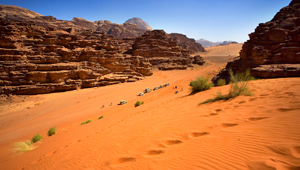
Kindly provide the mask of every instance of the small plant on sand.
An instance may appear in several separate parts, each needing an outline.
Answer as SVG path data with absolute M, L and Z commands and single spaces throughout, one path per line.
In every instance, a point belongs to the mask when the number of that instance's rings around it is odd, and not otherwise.
M 137 102 L 133 105 L 136 107 L 140 106 L 140 105 L 144 104 L 143 100 L 142 102 L 138 101 L 135 101 Z
M 198 92 L 207 90 L 214 86 L 213 83 L 209 82 L 209 78 L 207 77 L 201 76 L 203 77 L 196 77 L 196 80 L 192 80 L 190 83 L 191 88 L 190 91 L 191 89 L 191 94 L 194 94 Z
M 36 134 L 36 136 L 35 134 L 31 140 L 32 143 L 38 142 L 39 141 L 43 139 L 43 138 L 40 134 Z
M 90 119 L 86 120 L 86 121 L 81 123 L 81 125 L 82 125 L 92 122 L 92 119 Z
M 253 95 L 253 93 L 251 93 L 249 89 L 247 80 L 251 80 L 246 77 L 239 79 L 240 77 L 234 75 L 232 70 L 230 68 L 229 72 L 231 80 L 231 85 L 229 91 L 229 93 L 225 95 L 222 95 L 221 92 L 217 92 L 217 94 L 215 98 L 212 98 L 200 103 L 199 104 L 199 105 L 203 104 L 220 100 L 227 100 L 242 95 L 246 96 Z M 248 73 L 244 73 L 239 75 L 251 75 L 250 72 Z M 252 80 L 254 80 L 254 78 L 252 75 L 253 79 Z
M 103 117 L 103 116 L 102 114 L 99 118 L 98 116 L 98 119 L 102 119 Z
M 218 86 L 222 86 L 226 85 L 226 83 L 225 79 L 219 79 L 217 83 Z
M 56 128 L 57 127 L 52 127 L 48 130 L 48 134 L 47 132 L 48 136 L 51 136 L 57 133 Z
M 24 153 L 28 151 L 32 150 L 36 148 L 33 144 L 32 142 L 28 141 L 23 141 L 25 142 L 19 141 L 21 142 L 15 142 L 13 145 L 13 151 L 20 153 Z
M 230 81 L 231 83 L 240 82 L 247 81 L 256 80 L 256 78 L 255 77 L 251 75 L 251 72 L 249 68 L 244 72 L 240 73 L 236 73 L 234 76 L 232 69 L 229 69 L 229 73 L 231 78 Z

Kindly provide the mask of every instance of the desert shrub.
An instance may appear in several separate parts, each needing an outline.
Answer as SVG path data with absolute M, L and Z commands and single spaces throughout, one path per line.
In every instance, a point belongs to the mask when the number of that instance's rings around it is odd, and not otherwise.
M 43 139 L 43 138 L 40 134 L 36 134 L 36 136 L 35 134 L 31 140 L 32 143 L 38 142 L 39 141 Z
M 227 84 L 226 83 L 225 79 L 219 79 L 217 83 L 218 86 L 222 86 Z
M 203 77 L 196 77 L 196 80 L 192 80 L 190 83 L 191 88 L 190 91 L 191 89 L 191 94 L 194 94 L 201 91 L 207 90 L 214 86 L 213 83 L 209 82 L 209 78 L 207 77 L 201 76 Z
M 57 133 L 56 128 L 57 127 L 52 127 L 48 130 L 48 134 L 47 132 L 48 136 L 51 136 Z
M 245 71 L 246 72 L 240 73 L 233 74 L 233 73 L 232 69 L 229 69 L 230 78 L 230 82 L 232 83 L 246 81 L 256 80 L 256 78 L 255 77 L 251 75 L 251 72 L 249 68 Z
M 247 96 L 252 95 L 252 94 L 249 89 L 248 84 L 248 82 L 246 82 L 250 79 L 239 79 L 240 77 L 233 74 L 232 70 L 229 70 L 229 72 L 231 80 L 231 85 L 229 91 L 229 93 L 225 95 L 222 95 L 221 92 L 217 92 L 217 94 L 215 98 L 212 98 L 200 103 L 199 104 L 199 105 L 203 104 L 220 100 L 226 100 L 237 97 L 238 96 L 243 95 Z M 245 75 L 249 73 L 243 73 Z M 241 73 L 240 75 L 242 75 Z
M 137 102 L 133 105 L 136 107 L 140 106 L 140 105 L 144 104 L 143 100 L 142 102 L 138 101 L 135 101 Z
M 102 115 L 97 119 L 102 119 L 103 117 L 103 115 Z
M 86 120 L 86 121 L 81 123 L 81 125 L 82 125 L 92 122 L 92 119 L 90 119 Z
M 24 141 L 26 142 L 19 141 L 21 142 L 15 142 L 13 145 L 13 151 L 21 153 L 24 153 L 28 151 L 32 150 L 36 148 L 33 144 L 33 143 L 29 141 Z

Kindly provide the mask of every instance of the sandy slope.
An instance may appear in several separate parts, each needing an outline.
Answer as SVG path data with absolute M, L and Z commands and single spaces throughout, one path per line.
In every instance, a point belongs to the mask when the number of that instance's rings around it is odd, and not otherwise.
M 188 89 L 189 81 L 199 75 L 211 75 L 227 63 L 216 62 L 192 70 L 180 71 L 156 71 L 154 75 L 138 82 L 60 93 L 42 95 L 14 97 L 11 102 L 2 103 L 0 107 L 0 154 L 0 169 L 127 169 L 153 169 L 157 170 L 174 169 L 182 170 L 187 169 L 267 169 L 290 170 L 300 168 L 300 90 L 300 78 L 271 79 L 254 81 L 249 84 L 255 94 L 251 96 L 241 96 L 229 101 L 223 101 L 197 106 L 201 102 L 212 97 L 219 91 L 224 93 L 228 91 L 229 86 L 218 87 L 190 96 Z M 45 138 L 39 143 L 37 148 L 24 154 L 20 155 L 11 152 L 10 147 L 12 143 L 21 140 L 29 139 L 36 133 L 42 134 Z M 140 97 L 135 96 L 146 87 L 154 88 L 155 86 L 169 82 L 170 86 L 150 93 Z M 58 134 L 47 138 L 46 133 L 51 126 L 57 126 Z M 135 108 L 134 102 L 141 99 L 145 104 Z M 90 118 L 94 119 L 90 124 L 78 126 L 84 121 Z M 123 99 L 128 101 L 127 105 L 118 106 L 117 103 Z M 103 114 L 104 119 L 96 119 Z M 174 93 L 182 88 L 183 92 Z M 178 89 L 172 89 L 175 85 Z M 208 53 L 206 57 L 211 57 Z M 113 105 L 109 106 L 112 101 Z

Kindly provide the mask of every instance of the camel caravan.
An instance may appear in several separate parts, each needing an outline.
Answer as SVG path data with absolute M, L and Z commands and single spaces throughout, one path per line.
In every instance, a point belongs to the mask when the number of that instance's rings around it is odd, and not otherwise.
M 158 86 L 158 87 L 153 88 L 153 91 L 160 89 L 164 87 L 170 86 L 169 85 L 169 83 L 166 83 L 166 84 Z M 144 91 L 145 95 L 147 93 L 150 93 L 152 90 L 150 88 L 146 88 Z M 140 96 L 144 95 L 141 91 L 138 96 Z
M 150 93 L 152 90 L 150 88 L 146 88 L 144 91 L 144 92 L 145 93 L 141 92 L 136 96 L 142 96 L 147 93 Z M 158 86 L 154 88 L 153 87 L 153 91 L 160 89 L 164 87 L 165 87 L 169 86 L 169 83 L 166 83 L 166 84 Z M 121 100 L 119 104 L 119 105 L 123 105 L 127 103 L 127 101 L 123 100 Z

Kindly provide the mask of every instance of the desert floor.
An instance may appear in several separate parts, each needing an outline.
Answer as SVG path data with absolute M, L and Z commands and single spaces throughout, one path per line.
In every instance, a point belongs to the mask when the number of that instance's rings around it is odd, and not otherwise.
M 187 70 L 167 71 L 154 71 L 154 75 L 137 82 L 57 93 L 27 96 L 11 96 L 7 98 L 1 98 L 0 109 L 0 169 L 6 170 L 31 169 L 49 169 L 53 170 L 76 169 L 92 170 L 97 169 L 123 169 L 182 170 L 205 169 L 213 170 L 238 169 L 265 170 L 263 169 L 294 170 L 300 168 L 300 78 L 289 78 L 258 80 L 249 82 L 249 86 L 254 95 L 250 96 L 240 96 L 231 100 L 214 102 L 198 106 L 199 103 L 213 97 L 219 91 L 225 94 L 230 89 L 229 85 L 214 88 L 189 96 L 189 82 L 197 76 L 207 75 L 211 77 L 227 64 L 225 63 L 237 56 L 243 44 L 232 44 L 227 46 L 207 48 L 208 52 L 199 54 L 207 60 L 208 64 Z M 21 155 L 12 151 L 12 143 L 19 141 L 29 140 L 38 132 L 45 138 L 35 144 L 37 148 Z M 142 96 L 136 96 L 146 88 L 152 88 L 170 82 L 170 86 L 149 93 Z M 49 138 L 46 133 L 52 126 L 56 126 L 58 133 Z M 144 105 L 133 107 L 136 100 L 144 101 Z M 88 119 L 93 119 L 91 123 L 83 125 L 79 124 Z M 124 105 L 117 105 L 121 99 L 129 102 Z M 98 120 L 101 115 L 105 116 Z

